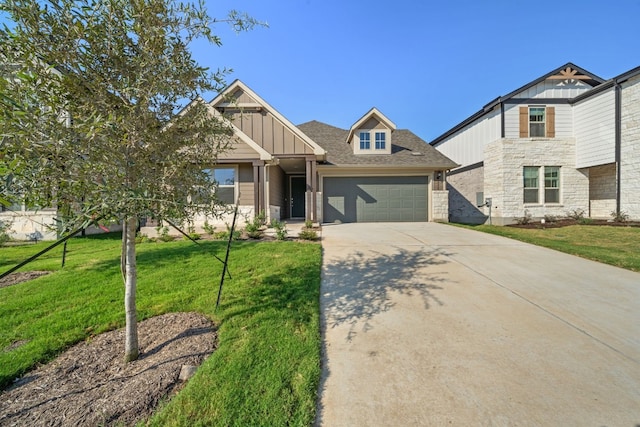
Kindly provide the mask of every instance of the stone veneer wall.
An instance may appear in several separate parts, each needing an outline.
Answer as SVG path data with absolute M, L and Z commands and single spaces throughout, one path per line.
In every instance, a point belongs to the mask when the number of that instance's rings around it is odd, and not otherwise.
M 597 166 L 589 168 L 589 199 L 590 207 L 589 216 L 595 218 L 610 218 L 611 214 L 616 208 L 616 167 L 615 163 L 605 165 Z
M 621 178 L 620 184 L 621 192 L 621 210 L 629 215 L 631 219 L 640 220 L 640 76 L 637 76 L 622 84 L 621 105 Z
M 449 192 L 446 190 L 433 190 L 432 193 L 432 220 L 438 222 L 449 222 L 449 208 L 448 204 Z
M 56 223 L 56 219 L 57 211 L 53 210 L 44 210 L 39 212 L 30 211 L 4 212 L 0 213 L 0 222 L 12 224 L 7 232 L 13 239 L 20 240 L 57 240 Z
M 495 224 L 506 224 L 514 222 L 514 218 L 523 216 L 526 209 L 535 218 L 542 218 L 546 215 L 563 216 L 570 210 L 581 209 L 587 212 L 589 203 L 589 184 L 588 171 L 575 169 L 575 138 L 555 138 L 549 139 L 527 138 L 525 139 L 501 139 L 488 144 L 484 150 L 485 159 L 484 163 L 485 175 L 484 185 L 485 195 L 493 197 L 493 209 L 492 216 Z M 561 166 L 561 204 L 523 204 L 523 166 Z M 543 167 L 540 171 L 540 186 L 544 185 Z
M 476 193 L 484 191 L 484 169 L 481 164 L 476 167 L 467 169 L 463 167 L 461 172 L 455 171 L 450 172 L 447 176 L 449 220 L 455 222 L 477 224 L 481 224 L 485 222 L 487 218 L 484 212 L 484 208 L 478 208 L 476 205 Z

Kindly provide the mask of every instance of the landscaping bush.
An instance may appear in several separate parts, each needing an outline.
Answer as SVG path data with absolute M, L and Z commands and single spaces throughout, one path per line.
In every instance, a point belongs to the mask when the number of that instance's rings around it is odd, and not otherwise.
M 611 218 L 612 216 L 614 222 L 623 223 L 627 222 L 629 220 L 629 216 L 626 212 L 622 211 L 618 211 L 620 212 L 614 210 L 614 211 L 611 212 Z
M 524 225 L 529 224 L 532 220 L 532 215 L 526 209 L 523 216 L 521 217 L 515 217 L 514 220 L 518 225 Z

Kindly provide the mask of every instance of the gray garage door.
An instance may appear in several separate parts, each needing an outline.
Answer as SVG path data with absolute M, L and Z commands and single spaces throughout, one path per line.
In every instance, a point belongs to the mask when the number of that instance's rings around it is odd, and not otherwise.
M 427 221 L 427 176 L 420 177 L 330 177 L 324 178 L 323 189 L 323 222 L 404 222 Z

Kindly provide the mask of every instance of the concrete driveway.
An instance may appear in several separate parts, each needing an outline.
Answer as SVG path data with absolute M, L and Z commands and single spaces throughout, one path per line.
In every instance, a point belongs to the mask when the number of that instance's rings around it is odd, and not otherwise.
M 640 274 L 499 237 L 435 223 L 330 225 L 323 227 L 323 268 L 321 296 L 324 360 L 318 426 L 484 425 L 489 426 L 640 426 Z

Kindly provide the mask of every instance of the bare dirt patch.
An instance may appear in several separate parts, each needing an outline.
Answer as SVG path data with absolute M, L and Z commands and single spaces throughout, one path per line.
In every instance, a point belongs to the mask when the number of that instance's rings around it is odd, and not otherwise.
M 166 400 L 176 393 L 184 384 L 178 378 L 183 365 L 199 366 L 216 348 L 217 336 L 213 324 L 204 316 L 194 313 L 172 313 L 145 320 L 139 324 L 140 356 L 138 360 L 127 364 L 123 363 L 124 345 L 124 333 L 122 329 L 102 334 L 69 349 L 51 363 L 38 368 L 21 378 L 10 388 L 0 395 L 0 426 L 59 426 L 132 425 L 150 416 L 160 401 Z
M 0 288 L 9 286 L 17 284 L 26 281 L 31 280 L 44 275 L 51 273 L 51 271 L 27 271 L 25 272 L 18 272 L 12 273 L 5 277 L 0 280 Z

